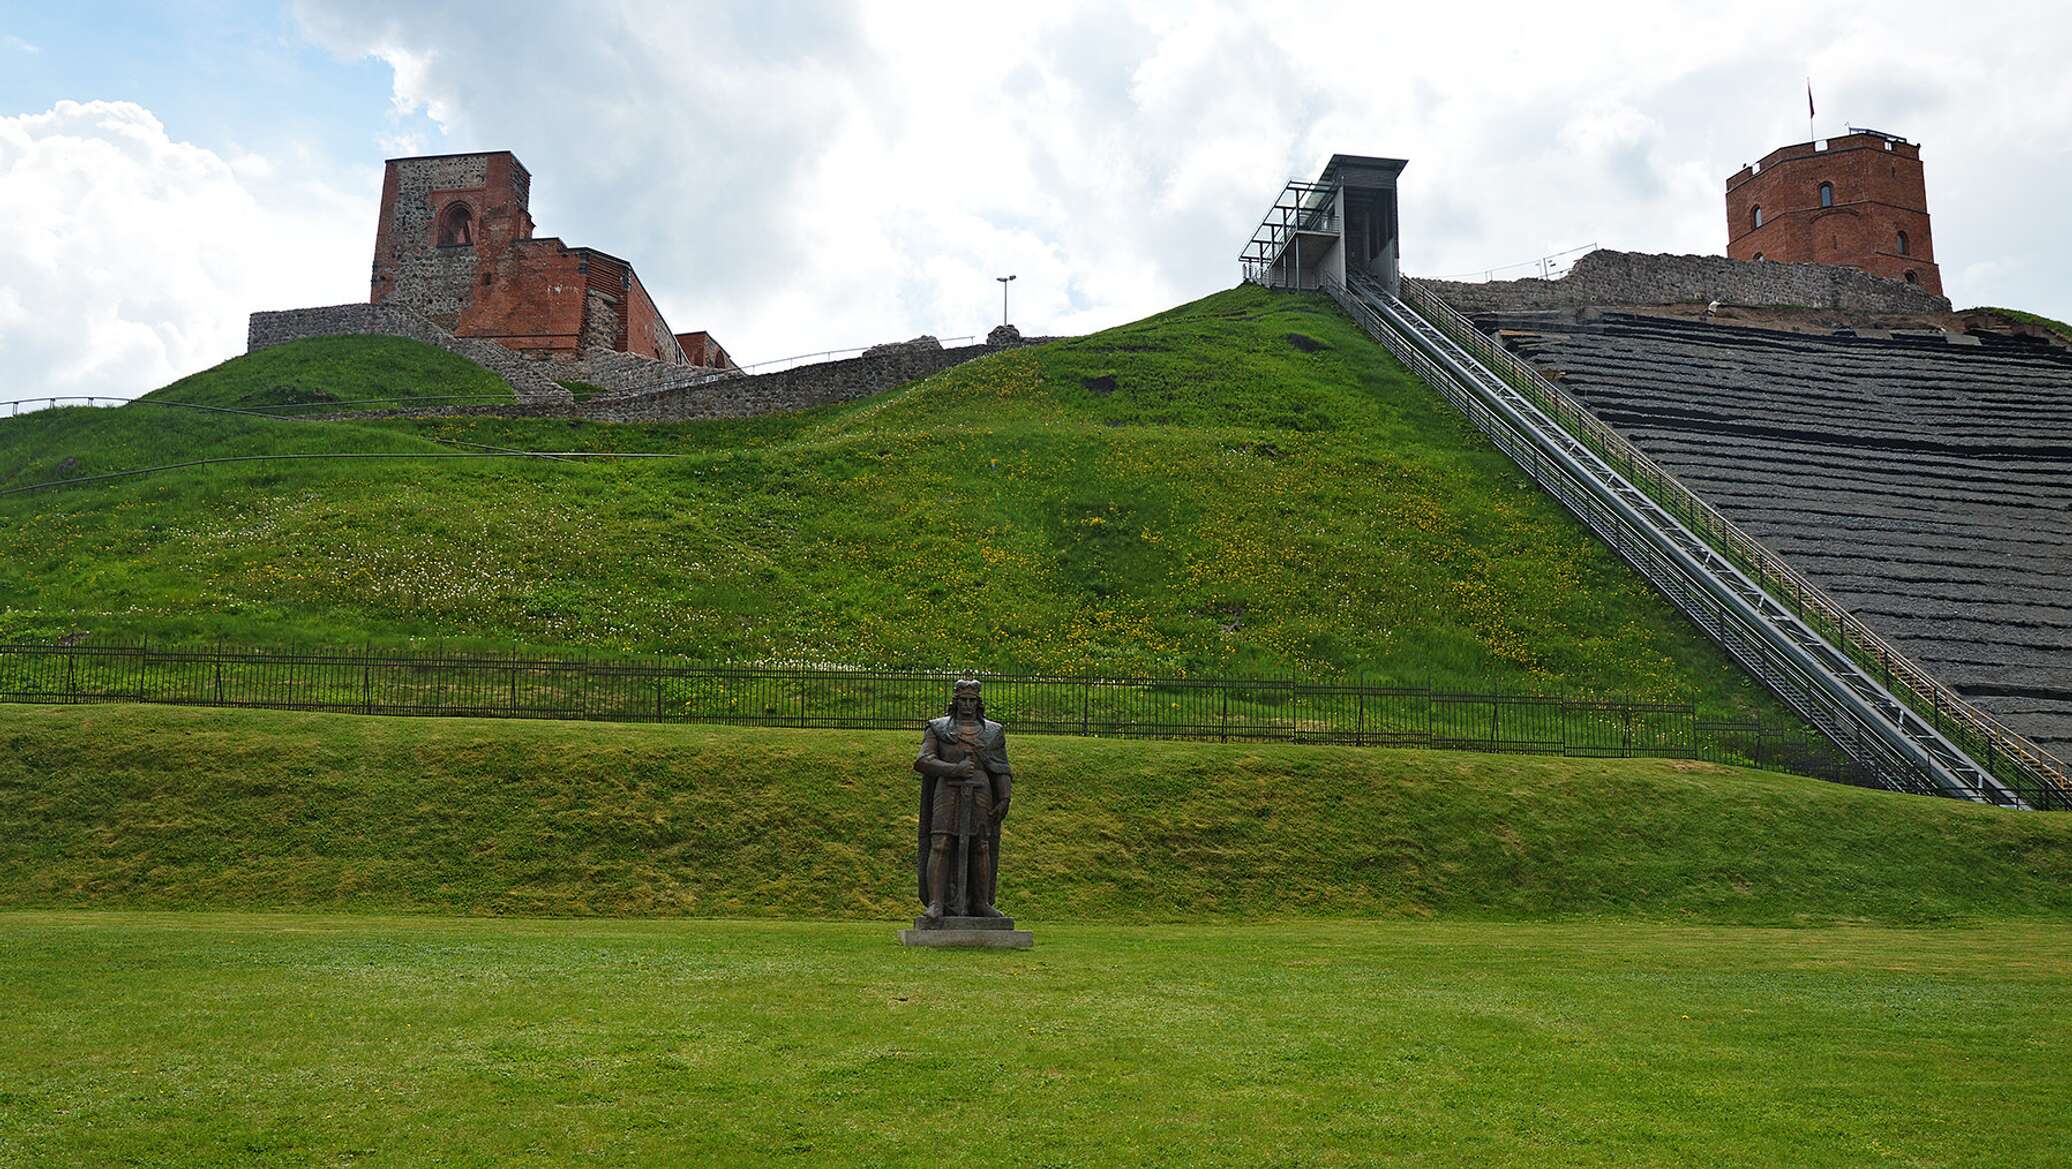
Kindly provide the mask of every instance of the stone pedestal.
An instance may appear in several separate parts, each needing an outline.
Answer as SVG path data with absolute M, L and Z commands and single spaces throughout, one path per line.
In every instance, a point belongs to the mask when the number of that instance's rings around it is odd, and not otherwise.
M 901 943 L 908 946 L 1027 949 L 1033 945 L 1033 932 L 1016 930 L 1012 918 L 946 916 L 935 921 L 917 917 L 913 928 L 900 930 L 898 936 Z

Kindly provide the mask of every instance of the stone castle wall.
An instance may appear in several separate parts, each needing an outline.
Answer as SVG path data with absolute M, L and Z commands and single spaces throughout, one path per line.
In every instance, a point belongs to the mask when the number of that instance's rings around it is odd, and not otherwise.
M 1426 280 L 1420 282 L 1460 311 L 1504 311 L 1626 305 L 1704 304 L 1713 300 L 1739 306 L 1800 306 L 1872 313 L 1941 313 L 1950 311 L 1949 301 L 1918 286 L 1845 267 L 1809 263 L 1749 262 L 1714 256 L 1648 254 L 1600 250 L 1582 256 L 1564 278 L 1550 281 L 1531 279 L 1478 283 Z
M 584 350 L 577 360 L 557 368 L 557 376 L 594 385 L 614 397 L 683 388 L 727 375 L 723 371 L 689 364 L 664 362 L 607 348 L 595 347 Z
M 795 411 L 864 397 L 923 378 L 1002 349 L 996 346 L 971 345 L 952 348 L 902 348 L 758 375 L 709 378 L 698 383 L 651 392 L 594 398 L 576 407 L 581 416 L 599 421 L 650 422 L 745 417 Z
M 393 304 L 353 304 L 253 313 L 248 322 L 248 352 L 308 338 L 338 336 L 396 336 L 424 342 L 486 367 L 509 383 L 521 404 L 550 406 L 570 403 L 573 397 L 550 376 L 552 369 L 491 341 L 457 337 L 417 313 Z
M 1015 345 L 980 344 L 949 348 L 908 342 L 880 347 L 864 355 L 757 375 L 723 374 L 701 367 L 668 363 L 607 349 L 592 349 L 575 361 L 527 358 L 492 341 L 456 337 L 416 313 L 392 305 L 350 304 L 252 314 L 248 326 L 248 352 L 303 339 L 334 336 L 398 336 L 430 344 L 486 367 L 513 385 L 518 405 L 384 411 L 399 416 L 494 414 L 562 416 L 619 422 L 653 422 L 745 417 L 793 411 L 866 397 Z M 583 381 L 608 391 L 579 405 L 557 381 Z M 1018 343 L 1033 344 L 1050 338 L 1036 338 Z

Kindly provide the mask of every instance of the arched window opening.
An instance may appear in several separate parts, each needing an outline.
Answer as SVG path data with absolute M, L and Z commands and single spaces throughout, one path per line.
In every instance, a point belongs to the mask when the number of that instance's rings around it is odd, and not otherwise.
M 1914 284 L 1918 283 L 1918 279 L 1916 271 L 1912 270 L 1907 270 L 1904 274 L 1905 283 Z
M 437 238 L 437 246 L 444 247 L 467 246 L 472 245 L 472 213 L 467 204 L 457 202 L 448 206 L 440 217 Z
M 1753 257 L 1754 262 L 1762 262 L 1765 258 L 1764 253 L 1760 252 L 1756 252 Z
M 1822 182 L 1819 188 L 1819 205 L 1823 208 L 1829 208 L 1834 206 L 1834 189 L 1832 183 Z
M 1910 255 L 1910 243 L 1907 235 L 1904 231 L 1900 231 L 1897 237 L 1897 250 L 1899 255 L 1904 256 Z
M 1763 224 L 1763 215 L 1761 205 L 1755 205 L 1752 209 L 1752 213 L 1753 227 L 1760 228 Z

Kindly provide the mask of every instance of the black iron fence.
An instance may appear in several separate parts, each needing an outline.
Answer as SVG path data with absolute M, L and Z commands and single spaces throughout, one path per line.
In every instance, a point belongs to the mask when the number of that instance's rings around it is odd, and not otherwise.
M 471 656 L 360 651 L 294 651 L 189 647 L 0 644 L 0 701 L 24 703 L 133 702 L 403 715 L 694 723 L 861 729 L 912 729 L 944 709 L 953 675 L 941 672 L 716 666 L 669 660 Z M 1747 721 L 1701 719 L 1689 703 L 1618 701 L 1292 680 L 982 674 L 988 713 L 1024 733 L 1252 742 L 1281 741 L 1610 757 L 1653 756 L 1755 764 L 1847 781 L 1856 779 L 1842 753 L 1806 730 Z

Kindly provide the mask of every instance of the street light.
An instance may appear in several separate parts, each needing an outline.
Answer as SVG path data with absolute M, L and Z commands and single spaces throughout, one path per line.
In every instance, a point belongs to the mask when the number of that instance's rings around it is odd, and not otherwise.
M 1008 283 L 1016 279 L 1016 275 L 1009 275 L 994 278 L 1003 285 L 1003 313 L 1002 326 L 1008 325 Z

